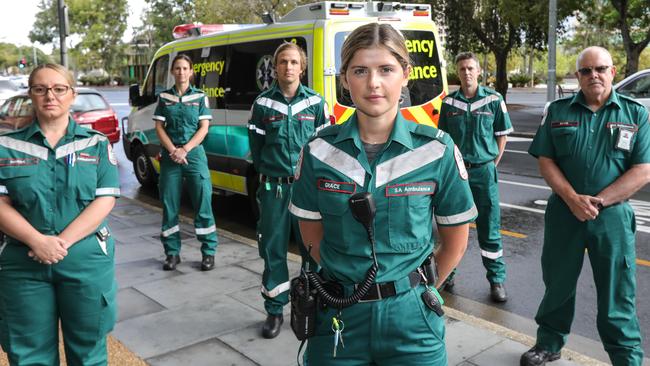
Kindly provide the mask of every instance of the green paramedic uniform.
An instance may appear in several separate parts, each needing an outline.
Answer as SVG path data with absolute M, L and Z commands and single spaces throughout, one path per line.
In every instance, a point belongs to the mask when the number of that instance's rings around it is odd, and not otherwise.
M 505 103 L 499 93 L 488 88 L 479 86 L 475 97 L 467 99 L 460 89 L 443 100 L 438 127 L 449 134 L 462 153 L 469 175 L 469 182 L 474 200 L 478 210 L 478 217 L 476 221 L 478 238 L 483 264 L 487 271 L 486 276 L 490 283 L 504 283 L 506 276 L 506 267 L 503 258 L 503 247 L 500 232 L 500 217 L 499 194 L 497 172 L 494 162 L 499 152 L 496 138 L 510 134 L 513 129 Z
M 6 246 L 0 249 L 0 344 L 7 354 L 11 365 L 59 365 L 58 345 L 59 321 L 63 332 L 66 358 L 69 365 L 107 365 L 106 335 L 111 331 L 116 320 L 116 296 L 117 288 L 114 271 L 114 240 L 101 241 L 94 232 L 68 248 L 68 256 L 56 264 L 48 265 L 39 263 L 28 256 L 29 247 L 8 236 Z M 120 197 L 117 161 L 107 138 L 99 132 L 81 127 L 70 118 L 66 133 L 54 148 L 49 145 L 36 121 L 27 127 L 0 136 L 0 194 L 10 197 L 13 207 L 37 230 L 44 235 L 59 235 L 96 197 L 109 196 Z M 105 219 L 97 228 L 97 232 L 108 227 Z
M 302 256 L 304 265 L 306 261 L 311 261 L 313 270 L 315 263 L 309 259 L 301 239 L 297 219 L 293 218 L 288 211 L 288 207 L 292 193 L 293 176 L 301 149 L 310 137 L 317 131 L 329 125 L 329 116 L 326 103 L 318 93 L 300 84 L 295 95 L 289 102 L 283 95 L 279 86 L 275 82 L 270 89 L 260 94 L 253 104 L 249 124 L 249 140 L 253 163 L 256 170 L 260 175 L 260 184 L 256 194 L 261 214 L 257 225 L 259 252 L 265 263 L 262 281 L 261 292 L 265 300 L 265 310 L 272 315 L 280 315 L 284 305 L 288 303 L 289 278 L 287 263 L 288 243 L 292 230 Z
M 346 123 L 323 130 L 305 146 L 289 211 L 302 220 L 321 220 L 324 230 L 324 237 L 320 244 L 321 264 L 325 278 L 336 280 L 344 286 L 346 296 L 351 295 L 355 284 L 361 283 L 372 264 L 371 246 L 363 225 L 354 219 L 349 208 L 348 200 L 355 192 L 372 192 L 376 205 L 374 226 L 378 272 L 375 282 L 394 289 L 393 296 L 358 303 L 342 310 L 344 347 L 338 346 L 337 356 L 333 359 L 333 343 L 332 318 L 338 310 L 330 308 L 317 313 L 315 337 L 309 338 L 305 364 L 311 365 L 447 365 L 444 338 L 444 320 L 424 305 L 420 297 L 425 288 L 419 281 L 413 285 L 408 278 L 432 252 L 434 240 L 432 224 L 434 216 L 438 226 L 453 226 L 471 222 L 477 216 L 461 155 L 449 136 L 441 130 L 407 121 L 398 113 L 389 139 L 373 161 L 369 163 L 359 135 L 356 113 Z
M 553 192 L 548 200 L 545 216 L 544 243 L 541 261 L 546 290 L 536 316 L 539 327 L 537 333 L 537 347 L 550 352 L 559 352 L 565 343 L 574 315 L 576 283 L 582 267 L 584 252 L 588 252 L 598 296 L 597 326 L 601 339 L 613 365 L 642 365 L 641 338 L 635 304 L 636 283 L 635 278 L 635 216 L 630 204 L 624 202 L 603 208 L 595 220 L 580 222 L 560 197 Z M 572 97 L 557 100 L 549 105 L 528 152 L 535 157 L 551 158 L 577 193 L 594 196 L 610 185 L 635 164 L 650 163 L 650 137 L 648 112 L 642 105 L 613 91 L 599 111 L 593 112 L 587 107 L 582 91 Z
M 161 149 L 160 171 L 159 182 L 160 195 L 163 205 L 163 215 L 161 239 L 166 255 L 179 255 L 181 248 L 180 228 L 178 218 L 180 207 L 180 202 L 184 178 L 195 212 L 194 224 L 196 237 L 202 243 L 201 251 L 204 256 L 214 256 L 218 242 L 214 217 L 212 211 L 212 184 L 205 151 L 202 145 L 197 145 L 187 155 L 186 159 L 189 164 L 178 164 L 171 160 L 169 153 L 165 148 Z M 175 86 L 159 94 L 159 102 L 152 118 L 159 123 L 163 123 L 165 131 L 174 145 L 179 147 L 189 142 L 199 128 L 199 121 L 212 119 L 206 95 L 199 89 L 190 86 L 184 95 L 179 96 Z

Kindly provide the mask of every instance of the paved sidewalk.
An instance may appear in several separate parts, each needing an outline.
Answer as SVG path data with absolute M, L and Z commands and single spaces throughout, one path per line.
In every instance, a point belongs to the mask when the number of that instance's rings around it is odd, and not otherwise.
M 161 266 L 164 256 L 159 239 L 161 216 L 160 209 L 123 197 L 110 215 L 110 223 L 116 243 L 116 269 L 120 290 L 118 295 L 119 317 L 113 336 L 151 365 L 169 366 L 188 365 L 244 365 L 283 366 L 296 365 L 296 357 L 299 344 L 288 325 L 289 306 L 285 307 L 285 321 L 282 332 L 276 339 L 266 340 L 261 337 L 260 330 L 265 314 L 259 289 L 263 267 L 254 241 L 220 230 L 214 271 L 200 272 L 200 243 L 192 236 L 193 228 L 187 221 L 180 225 L 183 240 L 182 261 L 175 271 L 162 271 Z M 488 322 L 446 307 L 447 317 L 446 337 L 449 365 L 477 366 L 519 365 L 519 356 L 529 348 L 534 339 Z M 602 364 L 576 353 L 565 351 L 561 360 L 554 362 L 548 366 L 591 365 Z M 289 272 L 296 275 L 299 269 L 298 257 L 290 254 Z

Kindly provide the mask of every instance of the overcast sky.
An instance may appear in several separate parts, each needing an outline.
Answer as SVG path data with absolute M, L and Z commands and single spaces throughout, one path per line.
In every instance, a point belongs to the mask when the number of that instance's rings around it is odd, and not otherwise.
M 39 10 L 37 6 L 40 0 L 20 0 L 16 1 L 12 1 L 11 6 L 6 6 L 4 10 L 0 12 L 0 42 L 12 43 L 19 45 L 31 45 L 28 35 L 32 28 L 36 14 Z M 125 42 L 131 39 L 133 26 L 141 25 L 140 16 L 145 5 L 145 0 L 128 0 L 129 6 L 129 17 L 127 23 L 128 25 L 123 38 Z M 51 46 L 46 46 L 38 45 L 40 48 L 49 53 L 51 50 Z

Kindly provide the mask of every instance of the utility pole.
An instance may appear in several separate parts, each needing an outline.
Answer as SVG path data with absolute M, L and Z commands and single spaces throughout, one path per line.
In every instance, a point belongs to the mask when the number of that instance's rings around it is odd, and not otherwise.
M 33 47 L 33 64 L 35 68 L 38 64 L 38 62 L 36 48 L 33 44 L 32 49 Z
M 556 75 L 556 55 L 557 9 L 557 0 L 549 0 L 549 17 L 548 52 L 548 69 L 547 92 L 547 102 L 555 101 Z
M 64 0 L 57 0 L 58 6 L 59 27 L 60 45 L 60 62 L 64 67 L 68 67 L 67 53 L 66 38 L 69 34 L 68 29 L 68 25 L 67 8 L 64 3 Z

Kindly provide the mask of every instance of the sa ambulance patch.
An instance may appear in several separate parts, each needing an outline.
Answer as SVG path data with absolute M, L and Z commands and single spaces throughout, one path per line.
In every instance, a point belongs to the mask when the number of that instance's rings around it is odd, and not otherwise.
M 460 175 L 463 180 L 467 180 L 468 178 L 468 173 L 465 166 L 463 158 L 461 153 L 456 145 L 454 145 L 454 155 L 457 167 Z
M 117 165 L 117 159 L 115 154 L 112 148 L 112 146 L 109 142 L 109 144 L 107 144 L 108 157 L 109 161 L 112 165 Z

